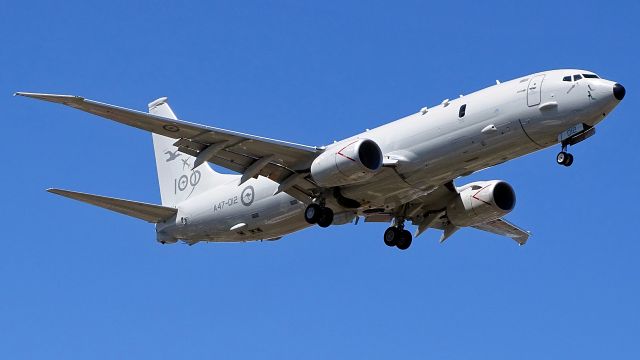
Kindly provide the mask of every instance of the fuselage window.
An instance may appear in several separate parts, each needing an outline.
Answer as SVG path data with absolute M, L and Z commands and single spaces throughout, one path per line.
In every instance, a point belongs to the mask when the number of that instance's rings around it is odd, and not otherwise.
M 571 76 L 565 76 L 563 79 L 563 81 L 568 81 L 568 82 L 572 81 L 571 78 Z
M 574 81 L 576 81 L 582 79 L 582 76 L 580 75 L 573 75 Z
M 466 104 L 465 104 L 461 106 L 459 110 L 459 118 L 461 118 L 465 116 L 466 110 Z
M 581 75 L 585 78 L 600 78 L 597 75 L 593 74 L 583 74 Z

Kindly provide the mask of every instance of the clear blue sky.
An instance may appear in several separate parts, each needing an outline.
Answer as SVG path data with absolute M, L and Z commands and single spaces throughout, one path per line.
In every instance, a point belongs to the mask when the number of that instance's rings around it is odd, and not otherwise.
M 638 2 L 630 1 L 433 2 L 420 1 L 306 2 L 296 1 L 162 2 L 13 1 L 4 3 L 0 16 L 0 80 L 4 153 L 0 184 L 3 191 L 3 234 L 0 255 L 0 359 L 56 358 L 232 358 L 595 359 L 640 357 L 640 311 L 638 209 L 639 158 Z M 587 68 L 627 86 L 627 98 L 598 128 L 598 135 L 571 149 L 577 159 L 570 169 L 555 165 L 556 148 L 542 151 L 458 181 L 505 178 L 517 189 L 518 205 L 508 218 L 535 233 L 528 245 L 519 248 L 512 241 L 471 230 L 462 230 L 442 246 L 437 243 L 438 231 L 427 231 L 404 253 L 382 244 L 383 223 L 308 229 L 277 242 L 162 246 L 156 243 L 152 225 L 45 193 L 44 188 L 54 186 L 156 203 L 159 197 L 149 134 L 61 106 L 10 96 L 15 91 L 67 93 L 143 110 L 149 101 L 165 94 L 181 119 L 312 145 L 322 145 L 494 83 L 541 70 L 565 67 Z

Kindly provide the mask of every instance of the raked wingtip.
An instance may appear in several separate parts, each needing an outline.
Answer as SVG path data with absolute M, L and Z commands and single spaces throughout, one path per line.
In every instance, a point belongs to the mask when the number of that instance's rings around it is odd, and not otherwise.
M 51 96 L 55 96 L 55 94 L 38 93 L 28 92 L 16 91 L 18 92 L 14 92 L 14 96 L 34 97 Z
M 32 98 L 40 100 L 48 101 L 52 102 L 65 103 L 71 100 L 84 100 L 84 98 L 79 96 L 71 95 L 52 94 L 44 93 L 19 92 L 14 92 L 14 96 L 20 96 Z

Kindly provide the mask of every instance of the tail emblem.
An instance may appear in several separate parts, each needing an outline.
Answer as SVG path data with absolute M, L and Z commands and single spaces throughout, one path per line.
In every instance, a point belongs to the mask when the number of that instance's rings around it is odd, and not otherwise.
M 166 161 L 166 162 L 170 162 L 176 159 L 182 155 L 183 154 L 179 153 L 179 150 L 172 151 L 168 151 L 163 152 L 169 156 Z
M 190 186 L 191 188 L 186 198 L 189 198 L 195 189 L 200 180 L 202 176 L 201 172 L 197 170 L 191 172 L 189 176 L 185 175 L 181 175 L 178 179 L 174 179 L 174 194 L 184 191 Z

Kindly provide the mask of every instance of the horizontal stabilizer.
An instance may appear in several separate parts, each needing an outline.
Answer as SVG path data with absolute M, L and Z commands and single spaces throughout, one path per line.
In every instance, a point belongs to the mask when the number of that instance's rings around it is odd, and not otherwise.
M 140 219 L 153 223 L 157 223 L 162 222 L 172 217 L 177 213 L 177 209 L 151 204 L 102 196 L 59 189 L 46 189 L 49 192 L 97 206 L 113 211 Z

